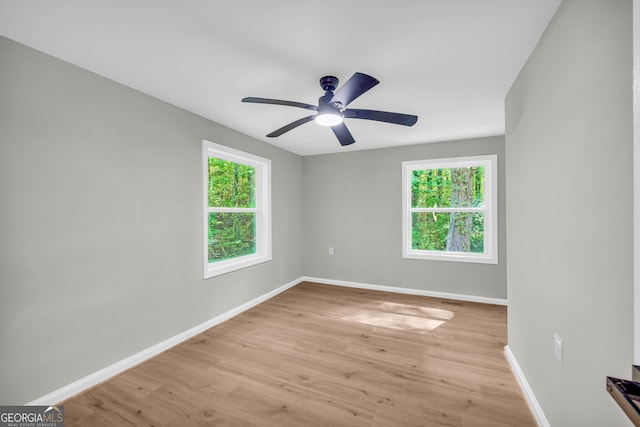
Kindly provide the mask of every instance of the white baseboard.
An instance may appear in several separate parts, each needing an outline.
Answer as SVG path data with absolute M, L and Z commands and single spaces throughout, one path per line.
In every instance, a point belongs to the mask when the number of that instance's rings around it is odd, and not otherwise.
M 215 317 L 203 323 L 165 340 L 104 368 L 48 394 L 25 404 L 31 406 L 36 405 L 50 405 L 58 403 L 101 383 L 123 372 L 128 369 L 149 359 L 172 347 L 257 305 L 300 283 L 302 279 L 297 279 Z
M 507 300 L 503 299 L 452 293 L 448 293 L 407 288 L 362 283 L 312 277 L 302 276 L 301 281 L 313 282 L 341 286 L 381 291 L 424 296 L 473 302 L 507 306 Z
M 525 396 L 525 398 L 531 410 L 535 417 L 539 427 L 550 427 L 550 424 L 546 417 L 529 384 L 515 357 L 510 349 L 508 345 L 504 349 L 506 359 L 509 363 L 514 374 Z

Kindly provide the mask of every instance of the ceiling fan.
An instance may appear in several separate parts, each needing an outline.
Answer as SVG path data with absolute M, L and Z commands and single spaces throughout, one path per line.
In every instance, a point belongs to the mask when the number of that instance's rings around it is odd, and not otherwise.
M 318 112 L 309 116 L 304 117 L 286 125 L 266 135 L 268 137 L 277 137 L 297 127 L 313 120 L 321 125 L 330 127 L 342 146 L 351 145 L 355 140 L 342 120 L 347 118 L 371 120 L 407 126 L 413 126 L 417 121 L 418 117 L 414 115 L 364 109 L 354 109 L 346 108 L 351 102 L 370 89 L 377 85 L 379 81 L 373 77 L 365 74 L 356 72 L 334 95 L 334 92 L 339 82 L 338 78 L 333 76 L 325 76 L 320 79 L 320 85 L 326 94 L 320 97 L 317 106 L 299 102 L 273 99 L 250 97 L 243 98 L 241 102 L 279 105 L 296 107 Z

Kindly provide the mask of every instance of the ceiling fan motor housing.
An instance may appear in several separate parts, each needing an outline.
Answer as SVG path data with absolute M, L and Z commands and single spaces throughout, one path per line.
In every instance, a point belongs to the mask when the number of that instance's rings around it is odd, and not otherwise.
M 341 104 L 335 104 L 330 102 L 334 96 L 333 92 L 328 91 L 325 95 L 320 97 L 318 100 L 318 106 L 317 110 L 318 114 L 337 114 L 341 115 L 343 108 L 341 108 Z

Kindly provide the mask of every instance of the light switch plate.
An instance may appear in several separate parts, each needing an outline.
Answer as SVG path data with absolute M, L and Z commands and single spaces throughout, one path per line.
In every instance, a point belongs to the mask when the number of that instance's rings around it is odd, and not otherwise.
M 559 365 L 562 365 L 563 360 L 563 353 L 562 351 L 563 341 L 562 339 L 557 332 L 554 332 L 554 354 L 555 358 Z

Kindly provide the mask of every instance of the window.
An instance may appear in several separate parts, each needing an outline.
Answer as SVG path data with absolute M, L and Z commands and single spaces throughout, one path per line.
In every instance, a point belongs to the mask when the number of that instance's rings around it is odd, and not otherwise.
M 271 260 L 270 180 L 270 160 L 249 154 L 204 140 L 203 145 L 204 209 L 204 279 L 267 261 Z
M 403 162 L 403 258 L 441 260 L 486 263 L 497 264 L 497 155 Z

